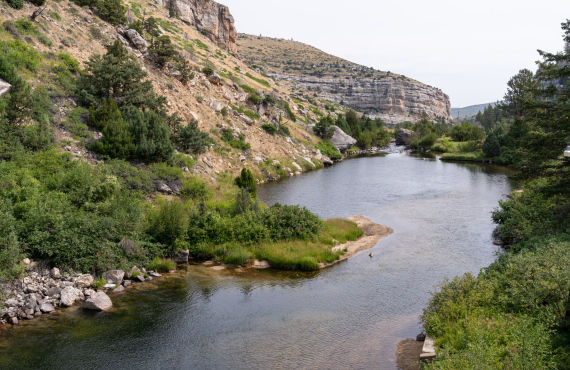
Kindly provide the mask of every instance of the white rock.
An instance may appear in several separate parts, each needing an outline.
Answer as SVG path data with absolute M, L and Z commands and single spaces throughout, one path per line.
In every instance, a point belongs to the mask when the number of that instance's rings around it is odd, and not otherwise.
M 113 305 L 111 300 L 108 295 L 102 292 L 97 292 L 90 297 L 84 302 L 83 307 L 84 309 L 100 311 L 105 311 L 111 309 Z
M 50 270 L 50 276 L 55 279 L 57 279 L 61 278 L 61 274 L 59 269 L 56 267 L 55 267 Z
M 80 294 L 79 290 L 71 286 L 67 286 L 69 287 L 66 287 L 61 291 L 60 296 L 61 304 L 68 307 L 73 305 L 77 299 L 79 299 Z
M 94 281 L 94 279 L 92 275 L 88 274 L 82 274 L 84 275 L 79 275 L 76 279 L 76 285 L 81 288 L 85 288 L 91 286 L 91 285 Z

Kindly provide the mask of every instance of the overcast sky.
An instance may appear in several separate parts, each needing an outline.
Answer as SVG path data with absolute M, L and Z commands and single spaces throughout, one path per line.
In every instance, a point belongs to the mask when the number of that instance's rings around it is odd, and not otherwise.
M 522 68 L 536 69 L 534 63 L 538 58 L 537 50 L 558 51 L 563 49 L 561 23 L 570 17 L 570 0 L 473 0 L 469 2 L 458 0 L 217 0 L 229 7 L 235 19 L 238 32 L 290 39 L 307 43 L 334 55 L 377 69 L 399 73 L 440 88 L 450 96 L 453 108 L 499 100 L 505 94 L 507 80 Z

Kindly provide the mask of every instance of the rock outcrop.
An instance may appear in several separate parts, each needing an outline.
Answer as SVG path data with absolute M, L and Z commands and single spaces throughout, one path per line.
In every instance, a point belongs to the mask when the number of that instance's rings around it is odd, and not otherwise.
M 451 107 L 449 97 L 441 90 L 410 79 L 387 76 L 381 79 L 373 78 L 352 79 L 332 78 L 323 78 L 312 76 L 297 76 L 285 74 L 269 74 L 273 79 L 290 81 L 296 86 L 316 93 L 319 97 L 343 104 L 358 111 L 365 113 L 372 118 L 380 118 L 389 124 L 394 124 L 409 121 L 414 122 L 420 120 L 425 114 L 428 118 L 451 120 Z
M 340 151 L 345 150 L 349 148 L 357 143 L 357 140 L 347 134 L 341 129 L 337 126 L 333 126 L 335 130 L 333 135 L 331 139 L 331 141 Z
M 449 97 L 439 89 L 396 73 L 381 71 L 354 63 L 326 53 L 309 45 L 294 41 L 239 34 L 239 53 L 252 68 L 258 69 L 270 77 L 305 91 L 304 95 L 313 95 L 347 106 L 374 118 L 382 118 L 388 125 L 408 121 L 417 121 L 425 116 L 452 120 Z
M 234 23 L 234 19 L 227 6 L 218 3 L 210 0 L 162 0 L 162 3 L 165 8 L 172 9 L 181 20 L 195 27 L 220 47 L 232 53 L 237 53 L 237 48 L 236 42 L 237 38 L 237 33 Z
M 400 146 L 404 145 L 406 146 L 410 145 L 413 139 L 413 136 L 414 132 L 410 130 L 404 129 L 399 129 L 397 133 L 395 141 L 396 145 L 400 145 Z

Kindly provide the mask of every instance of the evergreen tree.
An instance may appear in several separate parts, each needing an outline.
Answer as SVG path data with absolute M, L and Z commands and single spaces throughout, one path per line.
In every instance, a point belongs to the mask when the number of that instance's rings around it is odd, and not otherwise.
M 249 169 L 243 168 L 239 176 L 235 178 L 235 183 L 239 188 L 244 189 L 248 191 L 252 198 L 256 197 L 257 184 L 253 175 Z

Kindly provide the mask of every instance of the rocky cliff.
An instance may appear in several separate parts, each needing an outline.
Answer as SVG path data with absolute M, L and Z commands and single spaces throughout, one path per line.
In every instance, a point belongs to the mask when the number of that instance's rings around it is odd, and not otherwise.
M 288 82 L 293 86 L 313 95 L 342 104 L 373 117 L 378 117 L 389 123 L 397 123 L 405 121 L 416 121 L 426 115 L 431 118 L 451 120 L 450 102 L 448 96 L 439 89 L 395 73 L 379 71 L 332 56 L 308 45 L 292 41 L 260 37 L 240 34 L 238 42 L 239 53 L 251 67 L 278 80 Z
M 168 9 L 172 9 L 179 18 L 186 23 L 195 27 L 220 47 L 232 53 L 237 53 L 237 48 L 236 44 L 237 34 L 234 24 L 234 19 L 227 6 L 208 0 L 162 0 L 162 5 Z

